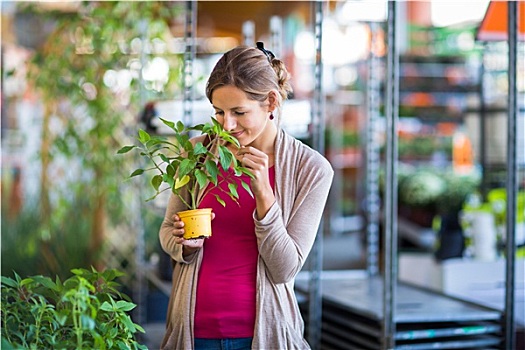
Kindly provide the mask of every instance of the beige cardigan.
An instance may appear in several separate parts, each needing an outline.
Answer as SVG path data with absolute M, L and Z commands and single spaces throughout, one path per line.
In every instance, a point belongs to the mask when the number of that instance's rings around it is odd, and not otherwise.
M 310 349 L 303 335 L 304 325 L 294 292 L 294 279 L 302 267 L 313 245 L 333 178 L 333 170 L 329 162 L 320 154 L 298 140 L 280 130 L 275 143 L 275 190 L 276 201 L 262 220 L 255 219 L 255 230 L 259 252 L 257 278 L 257 292 L 256 319 L 252 349 Z M 162 342 L 162 349 L 193 349 L 193 329 L 196 289 L 199 269 L 202 259 L 202 249 L 185 260 L 182 256 L 182 246 L 175 243 L 171 231 L 173 222 L 171 216 L 178 211 L 184 210 L 180 200 L 171 196 L 159 234 L 161 246 L 174 260 L 173 283 L 168 310 L 166 334 Z

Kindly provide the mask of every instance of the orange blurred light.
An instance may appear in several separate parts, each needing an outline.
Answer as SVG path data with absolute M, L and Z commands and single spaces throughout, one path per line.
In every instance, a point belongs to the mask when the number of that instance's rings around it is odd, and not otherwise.
M 508 24 L 508 10 L 507 1 L 491 1 L 488 7 L 485 15 L 477 32 L 476 38 L 480 41 L 502 41 L 507 40 Z M 525 1 L 518 1 L 518 8 L 519 13 L 518 17 L 518 40 L 525 41 Z

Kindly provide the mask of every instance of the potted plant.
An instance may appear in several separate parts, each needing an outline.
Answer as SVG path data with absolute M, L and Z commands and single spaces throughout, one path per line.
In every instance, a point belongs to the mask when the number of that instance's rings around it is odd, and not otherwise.
M 215 118 L 211 118 L 211 122 L 186 127 L 180 120 L 176 123 L 160 118 L 161 121 L 173 131 L 173 140 L 157 135 L 152 135 L 139 128 L 137 139 L 141 145 L 124 146 L 117 152 L 121 155 L 132 150 L 139 151 L 140 155 L 146 158 L 151 167 L 145 169 L 141 168 L 137 169 L 131 173 L 130 178 L 147 173 L 154 172 L 150 182 L 156 193 L 146 201 L 154 199 L 163 191 L 169 190 L 183 202 L 187 209 L 178 213 L 185 226 L 185 239 L 205 237 L 211 236 L 211 208 L 199 208 L 199 204 L 206 193 L 223 181 L 227 181 L 227 189 L 222 191 L 238 204 L 238 182 L 234 179 L 244 174 L 253 177 L 248 168 L 244 168 L 225 144 L 229 143 L 240 149 L 240 144 Z M 205 135 L 204 142 L 191 142 L 190 135 L 193 131 Z M 238 179 L 243 188 L 253 197 L 250 187 L 245 181 Z M 221 172 L 220 168 L 226 170 L 231 167 L 234 171 L 234 176 L 227 176 L 228 172 Z M 225 201 L 216 194 L 215 199 L 225 207 Z M 167 187 L 161 188 L 164 183 Z
M 141 326 L 133 322 L 128 313 L 137 306 L 130 301 L 128 296 L 118 291 L 119 284 L 114 280 L 124 274 L 118 270 L 110 269 L 100 272 L 94 270 L 72 269 L 73 275 L 62 282 L 58 276 L 54 280 L 46 276 L 38 275 L 22 278 L 15 272 L 13 278 L 2 275 L 1 284 L 1 349 L 148 349 L 136 340 L 136 334 L 145 332 Z

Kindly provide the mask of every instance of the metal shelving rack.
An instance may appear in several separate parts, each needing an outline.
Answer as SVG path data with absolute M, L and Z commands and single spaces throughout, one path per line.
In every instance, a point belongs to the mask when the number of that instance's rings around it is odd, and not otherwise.
M 515 194 L 516 182 L 516 139 L 515 134 L 516 112 L 516 67 L 517 17 L 516 4 L 509 1 L 509 109 L 508 168 L 507 185 L 509 196 L 507 212 L 507 227 L 508 231 L 505 311 L 494 310 L 438 293 L 397 282 L 397 218 L 396 214 L 397 140 L 398 78 L 397 73 L 398 57 L 396 43 L 396 22 L 398 2 L 390 1 L 388 5 L 387 110 L 387 162 L 385 239 L 384 260 L 386 273 L 379 276 L 376 257 L 368 257 L 368 275 L 358 278 L 340 275 L 332 279 L 321 273 L 321 251 L 322 237 L 316 240 L 312 253 L 312 260 L 319 262 L 312 265 L 306 280 L 297 279 L 297 289 L 302 301 L 310 299 L 308 307 L 301 303 L 305 318 L 310 323 L 307 334 L 313 348 L 425 349 L 429 347 L 465 349 L 479 347 L 513 349 L 515 328 L 513 315 L 514 299 L 515 246 L 513 245 L 515 234 L 516 202 Z M 314 1 L 316 49 L 316 90 L 313 106 L 314 138 L 318 147 L 322 147 L 323 120 L 322 116 L 321 61 L 320 51 L 322 34 L 321 30 L 323 1 Z M 187 25 L 187 39 L 195 35 L 196 8 L 192 6 L 193 1 L 188 1 L 187 17 L 192 19 L 191 25 Z M 369 165 L 369 186 L 368 195 L 373 196 L 377 168 Z M 186 68 L 191 67 L 193 45 L 186 45 Z M 375 236 L 374 221 L 370 221 L 368 228 L 369 238 Z M 377 113 L 374 99 L 370 103 L 371 112 Z M 370 240 L 369 245 L 374 253 L 376 240 Z M 184 94 L 185 102 L 191 102 L 191 94 Z M 185 80 L 191 73 L 191 69 L 185 69 Z M 368 93 L 377 94 L 377 89 L 372 88 Z
M 345 275 L 342 271 L 331 275 L 325 272 L 321 273 L 322 291 L 321 348 L 332 349 L 413 349 L 446 348 L 465 349 L 482 348 L 486 349 L 501 348 L 513 350 L 515 346 L 515 331 L 514 318 L 515 258 L 516 248 L 514 243 L 516 212 L 516 117 L 516 67 L 517 15 L 516 4 L 509 4 L 509 92 L 507 174 L 507 193 L 512 193 L 507 203 L 507 229 L 510 235 L 507 244 L 506 290 L 504 310 L 496 310 L 440 293 L 397 282 L 397 190 L 396 186 L 397 142 L 398 79 L 397 72 L 398 56 L 396 50 L 396 2 L 389 2 L 388 21 L 388 40 L 386 108 L 387 128 L 387 172 L 385 206 L 384 257 L 385 269 L 383 275 L 377 274 L 376 256 L 368 256 L 368 275 L 358 277 Z M 374 148 L 367 148 L 367 155 L 372 157 L 367 165 L 367 195 L 373 195 L 377 168 L 373 160 Z M 370 216 L 367 233 L 369 239 L 368 248 L 373 252 L 377 252 L 374 227 L 374 217 Z M 308 286 L 299 278 L 296 285 L 299 296 L 306 298 Z M 371 116 L 376 112 L 374 102 L 375 90 L 372 85 L 369 89 L 369 105 Z M 373 215 L 373 198 L 368 198 L 368 215 Z M 301 302 L 305 319 L 309 318 L 309 308 Z M 373 133 L 373 124 L 369 122 L 368 141 Z

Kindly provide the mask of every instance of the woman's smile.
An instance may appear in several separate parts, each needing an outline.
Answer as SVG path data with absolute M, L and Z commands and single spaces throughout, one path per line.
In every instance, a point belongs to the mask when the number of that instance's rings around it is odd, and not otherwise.
M 232 136 L 238 139 L 244 132 L 245 131 L 241 130 L 239 131 L 232 131 L 230 132 Z

